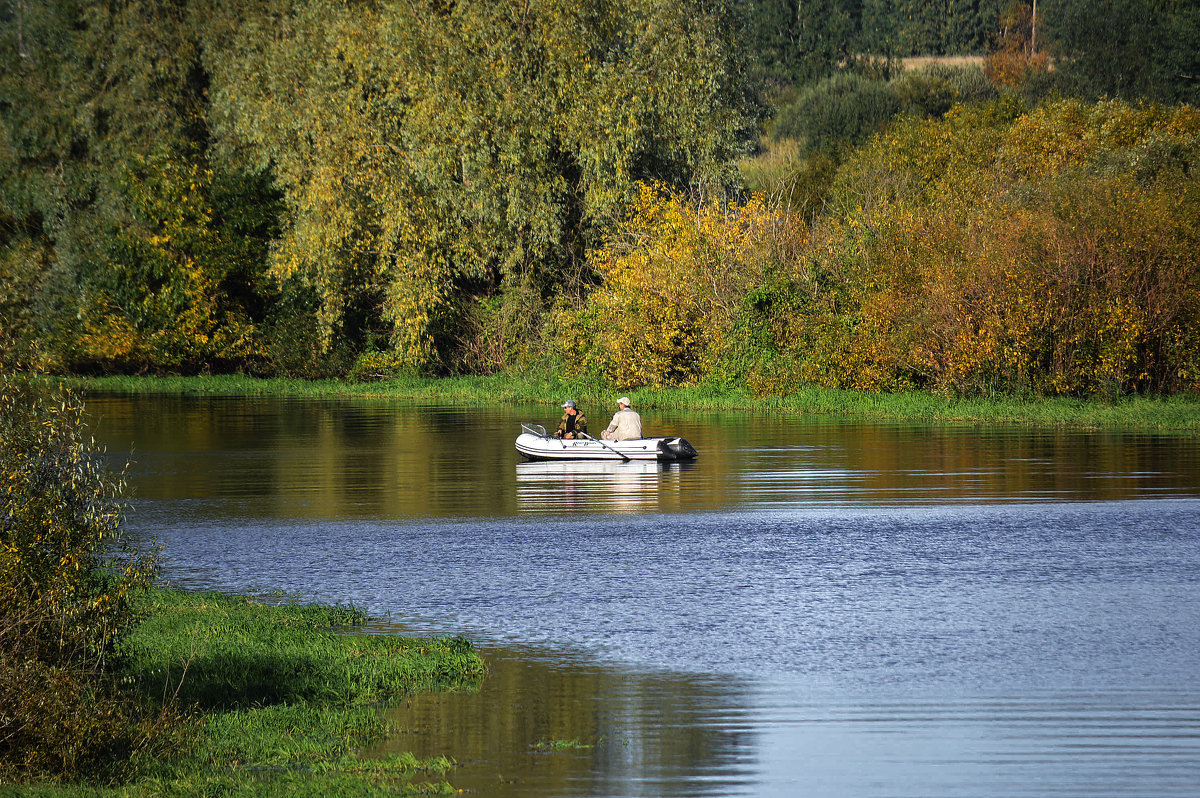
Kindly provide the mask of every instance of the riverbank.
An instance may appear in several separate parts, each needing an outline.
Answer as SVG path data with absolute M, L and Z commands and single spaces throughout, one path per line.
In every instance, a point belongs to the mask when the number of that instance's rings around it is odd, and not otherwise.
M 370 760 L 360 753 L 395 730 L 380 716 L 379 707 L 417 692 L 475 689 L 485 670 L 471 643 L 459 638 L 423 639 L 353 633 L 368 618 L 350 607 L 299 604 L 279 596 L 264 599 L 155 589 L 137 607 L 143 619 L 121 650 L 123 680 L 162 714 L 161 740 L 151 740 L 144 755 L 129 765 L 129 779 L 118 785 L 45 784 L 10 786 L 14 794 L 71 798 L 75 796 L 137 798 L 160 795 L 295 796 L 442 794 L 454 791 L 446 779 L 454 764 L 446 758 L 418 759 L 409 753 Z
M 740 389 L 715 386 L 696 386 L 683 388 L 627 391 L 635 407 L 670 410 L 811 414 L 926 422 L 1004 424 L 1091 429 L 1121 429 L 1200 433 L 1200 396 L 1184 395 L 1164 398 L 1120 397 L 1113 400 L 1027 397 L 948 398 L 925 393 L 873 394 L 808 386 L 786 396 L 755 397 Z M 551 376 L 542 377 L 499 375 L 489 377 L 405 378 L 366 383 L 326 380 L 259 379 L 236 375 L 188 377 L 128 377 L 68 378 L 67 383 L 87 391 L 124 394 L 151 394 L 333 398 L 382 398 L 474 406 L 521 403 L 559 404 L 565 398 L 575 398 L 603 408 L 612 404 L 615 391 Z

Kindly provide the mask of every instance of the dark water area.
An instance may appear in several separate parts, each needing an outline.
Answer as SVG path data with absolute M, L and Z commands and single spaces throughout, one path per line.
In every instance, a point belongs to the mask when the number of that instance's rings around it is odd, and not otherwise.
M 401 403 L 158 397 L 93 397 L 94 432 L 115 459 L 133 452 L 131 531 L 163 543 L 168 578 L 179 585 L 242 592 L 282 590 L 311 599 L 354 602 L 406 633 L 466 635 L 480 647 L 492 670 L 477 693 L 415 697 L 388 711 L 401 731 L 380 749 L 452 756 L 461 764 L 450 780 L 481 795 L 547 796 L 736 795 L 883 796 L 1200 795 L 1200 442 L 1195 437 L 715 414 L 643 414 L 648 434 L 683 434 L 702 454 L 691 465 L 523 463 L 512 446 L 520 422 L 556 419 L 556 407 L 446 408 Z M 577 741 L 561 751 L 535 745 L 556 739 Z

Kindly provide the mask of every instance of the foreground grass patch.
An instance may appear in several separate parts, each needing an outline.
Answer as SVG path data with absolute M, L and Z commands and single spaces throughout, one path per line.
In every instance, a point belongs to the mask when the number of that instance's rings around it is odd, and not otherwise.
M 273 605 L 240 596 L 153 591 L 141 606 L 146 617 L 122 649 L 128 683 L 179 716 L 169 754 L 133 764 L 134 779 L 119 785 L 48 784 L 13 786 L 13 794 L 41 796 L 201 796 L 360 796 L 453 793 L 445 778 L 453 763 L 441 757 L 422 761 L 410 755 L 365 760 L 358 753 L 390 732 L 375 706 L 419 691 L 472 689 L 483 675 L 483 665 L 470 643 L 460 638 L 419 639 L 353 634 L 350 627 L 367 619 L 354 608 L 304 605 Z
M 464 678 L 478 677 L 483 671 L 472 645 L 462 638 L 420 639 L 372 635 L 349 635 L 340 631 L 367 618 L 354 608 L 318 605 L 269 605 L 245 597 L 156 591 L 147 599 L 146 618 L 124 650 L 145 689 L 189 705 L 213 708 L 300 702 L 370 704 L 396 699 L 413 692 L 461 687 Z

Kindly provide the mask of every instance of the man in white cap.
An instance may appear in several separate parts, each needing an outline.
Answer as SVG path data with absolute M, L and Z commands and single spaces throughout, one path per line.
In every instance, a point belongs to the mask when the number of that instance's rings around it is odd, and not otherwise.
M 628 440 L 636 440 L 642 438 L 642 428 L 640 416 L 631 409 L 629 397 L 622 397 L 617 400 L 618 409 L 609 425 L 602 433 L 602 437 L 607 440 L 621 441 Z
M 564 413 L 555 434 L 557 438 L 573 439 L 587 432 L 587 420 L 583 413 L 578 410 L 575 400 L 568 400 L 562 405 Z

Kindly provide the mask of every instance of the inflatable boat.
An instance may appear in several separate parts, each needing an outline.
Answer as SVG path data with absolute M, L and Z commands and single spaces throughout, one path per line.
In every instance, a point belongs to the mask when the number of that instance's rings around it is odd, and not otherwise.
M 668 462 L 694 459 L 699 454 L 690 443 L 681 437 L 663 437 L 621 441 L 610 441 L 600 440 L 587 435 L 574 439 L 562 439 L 548 435 L 541 425 L 521 424 L 522 431 L 516 440 L 516 450 L 529 460 L 612 460 L 628 462 L 638 460 Z

